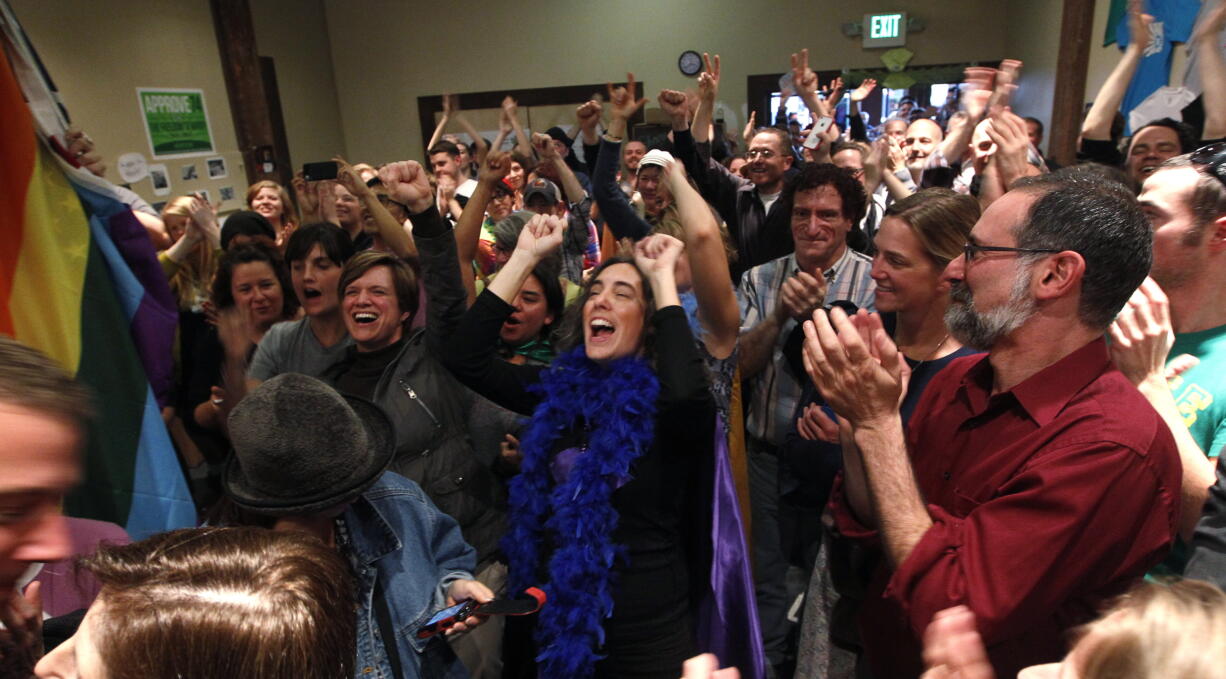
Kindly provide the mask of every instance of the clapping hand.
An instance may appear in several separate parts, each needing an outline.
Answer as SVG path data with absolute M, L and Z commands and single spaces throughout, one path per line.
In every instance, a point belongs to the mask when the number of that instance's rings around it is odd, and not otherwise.
M 823 304 L 826 294 L 827 287 L 825 279 L 820 274 L 816 276 L 803 271 L 798 271 L 795 275 L 786 279 L 781 287 L 779 298 L 775 311 L 782 319 L 791 318 L 802 319 L 808 316 Z
M 1029 173 L 1030 166 L 1028 161 L 1030 144 L 1029 138 L 1024 120 L 1006 108 L 996 108 L 989 119 L 985 124 L 985 132 L 996 146 L 996 150 L 992 155 L 992 162 L 996 164 L 1000 179 L 1006 187 L 1016 179 Z
M 1111 356 L 1117 367 L 1136 385 L 1148 382 L 1166 384 L 1165 363 L 1175 340 L 1170 318 L 1169 301 L 1165 293 L 1152 279 L 1147 277 L 1119 313 L 1111 326 Z
M 900 400 L 905 392 L 904 357 L 882 327 L 880 317 L 860 310 L 853 321 L 841 308 L 835 307 L 828 312 L 818 309 L 804 325 L 805 342 L 803 358 L 806 371 L 833 410 L 848 420 L 852 427 L 871 425 L 897 414 Z
M 509 95 L 506 95 L 501 103 L 502 113 L 507 116 L 508 121 L 515 120 L 517 116 L 518 106 L 516 100 Z

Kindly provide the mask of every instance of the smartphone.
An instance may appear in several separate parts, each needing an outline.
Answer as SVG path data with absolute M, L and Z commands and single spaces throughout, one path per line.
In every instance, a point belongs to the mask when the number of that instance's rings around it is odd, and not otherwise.
M 441 610 L 434 614 L 417 632 L 417 638 L 425 639 L 447 630 L 456 624 L 474 615 L 509 615 L 518 616 L 531 614 L 539 610 L 546 600 L 546 594 L 538 588 L 533 587 L 525 589 L 518 597 L 507 599 L 498 599 L 482 604 L 469 600 Z
M 809 134 L 803 142 L 804 147 L 812 150 L 817 148 L 821 142 L 821 135 L 830 127 L 833 122 L 833 118 L 826 116 L 821 116 L 814 124 Z
M 323 162 L 305 163 L 302 169 L 305 181 L 310 181 L 333 180 L 337 178 L 338 164 L 334 161 L 325 161 Z
M 471 616 L 481 604 L 469 600 L 441 610 L 434 615 L 418 630 L 417 637 L 423 639 L 428 638 L 449 628 Z

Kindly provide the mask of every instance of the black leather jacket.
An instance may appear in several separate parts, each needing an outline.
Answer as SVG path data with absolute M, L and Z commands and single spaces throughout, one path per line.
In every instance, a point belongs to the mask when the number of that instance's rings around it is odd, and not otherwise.
M 501 487 L 489 468 L 476 457 L 469 435 L 474 394 L 460 384 L 437 359 L 441 345 L 451 340 L 454 329 L 465 310 L 465 291 L 444 283 L 459 276 L 455 238 L 449 227 L 437 236 L 424 236 L 420 222 L 441 218 L 433 208 L 425 214 L 412 216 L 421 264 L 421 277 L 427 293 L 427 324 L 406 340 L 401 351 L 385 368 L 370 399 L 387 411 L 396 432 L 397 453 L 389 469 L 418 483 L 439 508 L 459 522 L 464 537 L 477 551 L 478 569 L 499 556 L 498 543 L 506 529 Z M 345 358 L 327 370 L 322 379 L 335 384 L 356 359 L 356 349 L 351 349 Z

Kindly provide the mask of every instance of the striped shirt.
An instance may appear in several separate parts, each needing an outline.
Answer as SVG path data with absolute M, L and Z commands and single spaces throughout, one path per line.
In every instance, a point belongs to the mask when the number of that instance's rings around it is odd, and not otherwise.
M 773 355 L 763 370 L 750 380 L 750 402 L 746 425 L 746 434 L 775 446 L 780 445 L 783 441 L 802 390 L 802 380 L 808 376 L 794 374 L 782 352 L 785 341 L 797 325 L 796 319 L 787 319 L 775 341 Z M 783 283 L 799 270 L 793 253 L 748 270 L 737 292 L 742 321 L 741 332 L 751 329 L 775 309 Z M 875 311 L 875 283 L 870 276 L 872 259 L 847 247 L 845 253 L 830 269 L 823 272 L 828 284 L 825 304 L 845 299 L 869 311 Z

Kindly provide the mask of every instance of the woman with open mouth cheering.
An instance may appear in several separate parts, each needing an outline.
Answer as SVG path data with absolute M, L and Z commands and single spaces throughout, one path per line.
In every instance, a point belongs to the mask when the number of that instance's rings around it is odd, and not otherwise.
M 521 441 L 522 471 L 511 483 L 510 532 L 502 544 L 510 564 L 510 591 L 544 583 L 550 601 L 539 614 L 536 633 L 539 676 L 677 677 L 683 661 L 694 654 L 692 595 L 695 534 L 691 500 L 700 481 L 692 471 L 696 460 L 712 454 L 715 406 L 676 286 L 673 269 L 685 246 L 677 239 L 663 235 L 638 244 L 633 258 L 610 258 L 594 271 L 565 319 L 559 356 L 550 367 L 514 365 L 497 359 L 494 348 L 501 327 L 524 280 L 542 258 L 561 245 L 565 220 L 539 214 L 523 229 L 511 259 L 467 313 L 441 357 L 465 384 L 503 406 L 533 416 Z

